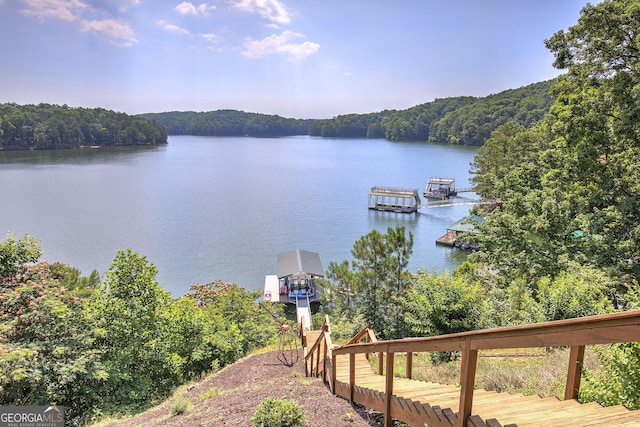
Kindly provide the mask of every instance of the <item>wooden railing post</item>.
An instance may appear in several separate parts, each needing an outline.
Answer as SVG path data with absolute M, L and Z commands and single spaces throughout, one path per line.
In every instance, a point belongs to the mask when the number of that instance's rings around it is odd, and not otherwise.
M 571 346 L 567 378 L 564 399 L 566 400 L 577 399 L 579 391 L 582 370 L 585 350 L 585 345 L 579 345 L 577 346 Z
M 384 375 L 384 354 L 383 352 L 379 352 L 378 355 L 378 374 L 380 375 Z
M 387 350 L 386 372 L 385 383 L 385 404 L 384 423 L 385 427 L 392 427 L 393 422 L 391 416 L 391 397 L 393 393 L 394 367 L 394 353 Z
M 461 386 L 458 418 L 456 423 L 456 427 L 465 427 L 468 418 L 471 414 L 473 399 L 478 350 L 471 350 L 471 339 L 467 338 L 465 342 L 462 354 L 460 381 Z
M 336 394 L 335 388 L 336 384 L 337 368 L 337 355 L 334 353 L 332 353 L 332 364 L 331 385 L 331 389 L 332 393 Z
M 350 401 L 353 402 L 354 400 L 354 396 L 355 374 L 355 353 L 349 353 L 349 360 L 350 366 L 349 364 L 350 397 Z
M 412 351 L 408 351 L 406 357 L 406 375 L 405 375 L 407 379 L 412 379 L 412 365 L 413 353 Z
M 316 367 L 315 376 L 318 376 L 319 372 L 320 360 L 321 355 L 321 351 L 322 341 L 318 346 L 316 352 Z M 324 340 L 324 332 L 322 332 L 322 337 Z

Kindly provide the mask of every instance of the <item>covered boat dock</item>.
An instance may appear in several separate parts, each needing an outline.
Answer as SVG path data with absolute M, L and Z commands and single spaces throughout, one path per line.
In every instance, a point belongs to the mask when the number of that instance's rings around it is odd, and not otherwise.
M 292 303 L 296 303 L 298 299 L 308 300 L 311 302 L 319 300 L 319 293 L 316 284 L 316 278 L 324 278 L 324 270 L 318 253 L 298 249 L 287 252 L 278 255 L 277 262 L 277 275 L 267 275 L 265 278 L 265 298 L 272 302 Z
M 418 189 L 401 188 L 391 187 L 373 186 L 369 194 L 369 201 L 368 205 L 369 209 L 381 211 L 387 211 L 401 213 L 412 213 L 416 212 L 420 206 L 421 202 Z

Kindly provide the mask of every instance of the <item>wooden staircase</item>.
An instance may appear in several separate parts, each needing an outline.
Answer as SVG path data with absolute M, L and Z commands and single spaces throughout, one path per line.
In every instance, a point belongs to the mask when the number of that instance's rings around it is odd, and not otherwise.
M 517 327 L 478 331 L 444 336 L 387 341 L 377 341 L 370 326 L 364 329 L 346 345 L 338 347 L 331 344 L 329 322 L 327 318 L 320 331 L 307 332 L 307 338 L 317 337 L 315 341 L 305 340 L 305 364 L 307 375 L 321 375 L 328 383 L 333 393 L 385 414 L 385 425 L 391 426 L 391 420 L 396 419 L 414 426 L 445 427 L 508 427 L 543 426 L 547 427 L 628 426 L 640 426 L 640 411 L 631 411 L 623 406 L 603 407 L 596 403 L 581 404 L 576 400 L 585 345 L 621 342 L 640 342 L 640 311 L 636 311 Z M 565 400 L 474 389 L 477 349 L 543 347 L 571 345 L 571 351 L 565 396 Z M 462 350 L 461 387 L 418 381 L 410 378 L 413 353 L 420 352 Z M 378 375 L 367 358 L 370 353 L 378 353 L 378 373 L 393 372 L 395 353 L 407 354 L 407 378 L 397 378 L 392 375 Z

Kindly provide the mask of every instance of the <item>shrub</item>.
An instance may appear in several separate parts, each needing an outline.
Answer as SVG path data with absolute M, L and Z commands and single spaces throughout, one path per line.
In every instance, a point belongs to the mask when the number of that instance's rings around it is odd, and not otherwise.
M 191 405 L 190 401 L 183 397 L 178 397 L 172 404 L 169 412 L 171 416 L 175 416 L 180 415 L 186 412 L 191 409 Z
M 298 403 L 283 399 L 277 399 L 269 397 L 263 400 L 259 406 L 251 419 L 251 424 L 256 427 L 296 427 L 303 426 L 306 422 L 306 417 L 299 407 Z

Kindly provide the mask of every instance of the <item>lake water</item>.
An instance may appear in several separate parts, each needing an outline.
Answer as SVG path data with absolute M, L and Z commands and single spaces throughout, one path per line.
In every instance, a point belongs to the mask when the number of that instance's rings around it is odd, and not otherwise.
M 387 228 L 402 225 L 414 234 L 414 250 L 410 265 L 411 272 L 423 268 L 429 271 L 453 270 L 464 258 L 464 254 L 454 249 L 436 246 L 435 239 L 446 232 L 446 227 L 468 214 L 469 205 L 420 210 L 417 214 L 382 213 L 368 210 L 368 193 L 372 185 L 418 188 L 421 195 L 430 176 L 455 177 L 457 187 L 469 187 L 469 167 L 477 148 L 409 142 L 392 142 L 383 140 L 327 139 L 302 136 L 272 139 L 171 136 L 167 146 L 48 151 L 0 152 L 0 240 L 5 240 L 7 232 L 32 235 L 40 239 L 44 253 L 42 260 L 63 262 L 78 268 L 86 275 L 95 269 L 102 273 L 107 271 L 118 249 L 129 248 L 145 256 L 158 267 L 158 282 L 175 296 L 184 294 L 192 284 L 220 279 L 252 289 L 262 289 L 265 274 L 275 274 L 277 254 L 298 248 L 318 252 L 325 268 L 332 261 L 351 259 L 350 249 L 358 238 L 374 229 L 386 232 Z M 475 194 L 466 193 L 458 202 L 476 199 Z

